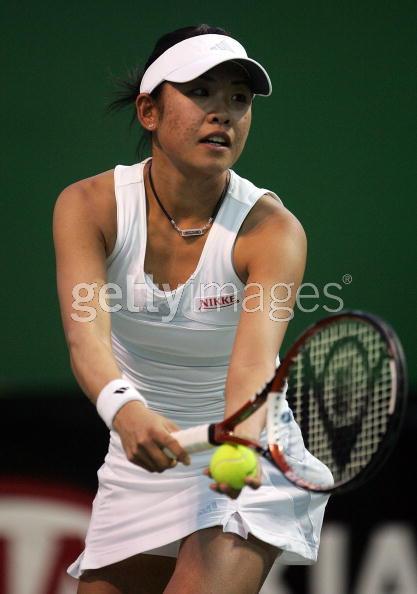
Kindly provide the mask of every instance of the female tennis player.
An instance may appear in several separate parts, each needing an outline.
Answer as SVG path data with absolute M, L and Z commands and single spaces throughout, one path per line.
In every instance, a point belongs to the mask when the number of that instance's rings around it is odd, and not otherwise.
M 99 484 L 83 554 L 67 570 L 79 580 L 78 594 L 205 594 L 252 594 L 259 591 L 276 557 L 286 564 L 309 564 L 316 560 L 326 496 L 308 493 L 288 483 L 274 468 L 263 466 L 240 492 L 213 483 L 207 473 L 210 451 L 188 456 L 170 433 L 201 423 L 218 421 L 234 412 L 271 377 L 305 265 L 306 241 L 302 227 L 274 192 L 257 187 L 231 169 L 242 153 L 250 130 L 254 95 L 270 96 L 272 84 L 263 66 L 248 57 L 242 45 L 222 29 L 202 25 L 177 30 L 160 38 L 144 69 L 118 103 L 134 105 L 139 123 L 151 139 L 151 157 L 131 166 L 121 166 L 70 185 L 59 195 L 54 214 L 54 235 L 57 257 L 58 287 L 64 327 L 75 377 L 110 429 L 109 451 L 98 473 Z M 258 439 L 265 423 L 260 410 L 240 427 L 241 434 Z M 305 447 L 294 423 L 293 456 L 302 455 Z

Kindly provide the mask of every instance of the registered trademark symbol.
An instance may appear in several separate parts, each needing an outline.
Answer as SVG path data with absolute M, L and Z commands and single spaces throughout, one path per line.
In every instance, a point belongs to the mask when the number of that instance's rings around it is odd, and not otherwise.
M 344 274 L 342 278 L 343 283 L 346 284 L 351 284 L 353 279 L 351 274 Z

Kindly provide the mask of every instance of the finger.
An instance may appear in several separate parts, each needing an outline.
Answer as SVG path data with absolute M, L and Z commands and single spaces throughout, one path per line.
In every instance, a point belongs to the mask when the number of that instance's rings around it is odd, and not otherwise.
M 241 489 L 236 489 L 226 486 L 226 488 L 224 491 L 224 493 L 233 499 L 235 499 L 240 495 L 241 491 Z
M 202 473 L 210 478 L 214 478 L 212 476 L 209 468 L 205 468 Z
M 165 425 L 165 426 L 169 433 L 172 433 L 180 430 L 180 427 L 179 427 L 173 422 L 169 420 L 168 420 Z
M 225 495 L 233 499 L 235 499 L 240 495 L 241 491 L 240 489 L 238 490 L 231 487 L 225 483 L 213 483 L 209 486 L 212 490 L 217 492 L 217 493 Z
M 253 489 L 258 489 L 261 485 L 262 484 L 261 481 L 256 478 L 246 478 L 245 480 L 245 484 Z
M 172 452 L 173 456 L 181 462 L 186 465 L 191 465 L 191 459 L 189 455 L 172 435 L 168 434 L 164 439 L 159 441 L 159 443 L 162 448 L 166 448 Z
M 128 456 L 129 461 L 136 465 L 142 467 L 146 470 L 150 472 L 155 472 L 156 470 L 155 466 L 152 460 L 144 450 L 137 450 L 130 459 Z
M 145 468 L 151 472 L 161 472 L 166 469 L 172 467 L 174 461 L 163 453 L 159 447 L 152 442 L 148 444 L 136 445 L 136 450 L 133 455 L 131 461 L 136 464 Z
M 177 458 L 175 457 L 168 456 L 157 443 L 153 442 L 147 446 L 147 453 L 151 458 L 156 468 L 156 472 L 162 472 L 167 469 L 172 467 L 177 464 Z
M 250 476 L 245 479 L 245 483 L 248 481 L 252 482 L 253 481 L 260 486 L 262 483 L 262 477 L 263 479 L 262 471 L 262 467 L 260 461 L 261 460 L 258 460 L 257 465 L 257 471 L 255 476 Z
M 223 492 L 223 491 L 220 484 L 218 483 L 212 483 L 209 485 L 210 489 L 222 494 Z
M 226 488 L 221 492 L 227 496 L 232 499 L 237 499 L 239 496 L 241 492 L 241 490 L 237 490 L 229 487 L 227 488 Z

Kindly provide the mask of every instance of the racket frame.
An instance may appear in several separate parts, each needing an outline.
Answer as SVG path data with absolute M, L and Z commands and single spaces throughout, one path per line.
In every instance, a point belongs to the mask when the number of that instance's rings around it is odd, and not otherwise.
M 391 327 L 378 316 L 359 310 L 344 310 L 313 323 L 294 342 L 275 371 L 274 375 L 265 385 L 231 416 L 221 422 L 177 432 L 173 434 L 181 443 L 192 442 L 193 438 L 183 441 L 180 436 L 189 433 L 191 437 L 194 430 L 200 429 L 200 443 L 188 451 L 200 451 L 226 443 L 240 444 L 251 448 L 274 464 L 289 481 L 297 486 L 307 490 L 322 493 L 346 492 L 368 481 L 382 466 L 395 445 L 403 422 L 406 405 L 407 389 L 406 361 L 400 341 Z M 391 375 L 393 379 L 388 421 L 386 430 L 379 446 L 369 462 L 355 477 L 326 486 L 315 484 L 296 475 L 287 459 L 282 445 L 278 443 L 269 443 L 265 448 L 258 442 L 234 435 L 234 429 L 267 402 L 268 394 L 272 392 L 282 392 L 285 387 L 289 368 L 301 350 L 304 343 L 317 332 L 338 321 L 359 319 L 370 324 L 380 335 L 387 346 L 387 351 L 390 359 Z M 204 426 L 204 438 L 201 438 L 201 431 Z

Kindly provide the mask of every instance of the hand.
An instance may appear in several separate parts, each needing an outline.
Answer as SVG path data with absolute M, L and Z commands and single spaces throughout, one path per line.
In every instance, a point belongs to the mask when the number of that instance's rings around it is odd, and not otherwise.
M 129 401 L 118 411 L 113 421 L 113 427 L 120 436 L 124 450 L 129 461 L 151 472 L 160 472 L 173 467 L 177 464 L 177 460 L 188 466 L 191 462 L 188 454 L 179 444 L 171 434 L 171 432 L 178 431 L 179 427 L 168 419 L 148 409 L 138 401 Z M 168 448 L 176 458 L 170 458 L 163 452 L 163 448 Z
M 210 483 L 210 489 L 221 494 L 224 494 L 233 499 L 236 499 L 240 494 L 242 489 L 235 489 L 231 487 L 225 483 Z M 255 490 L 261 486 L 262 482 L 262 470 L 260 461 L 258 458 L 257 467 L 257 473 L 255 477 L 247 477 L 245 480 L 245 485 Z M 203 472 L 207 477 L 213 478 L 208 467 Z

